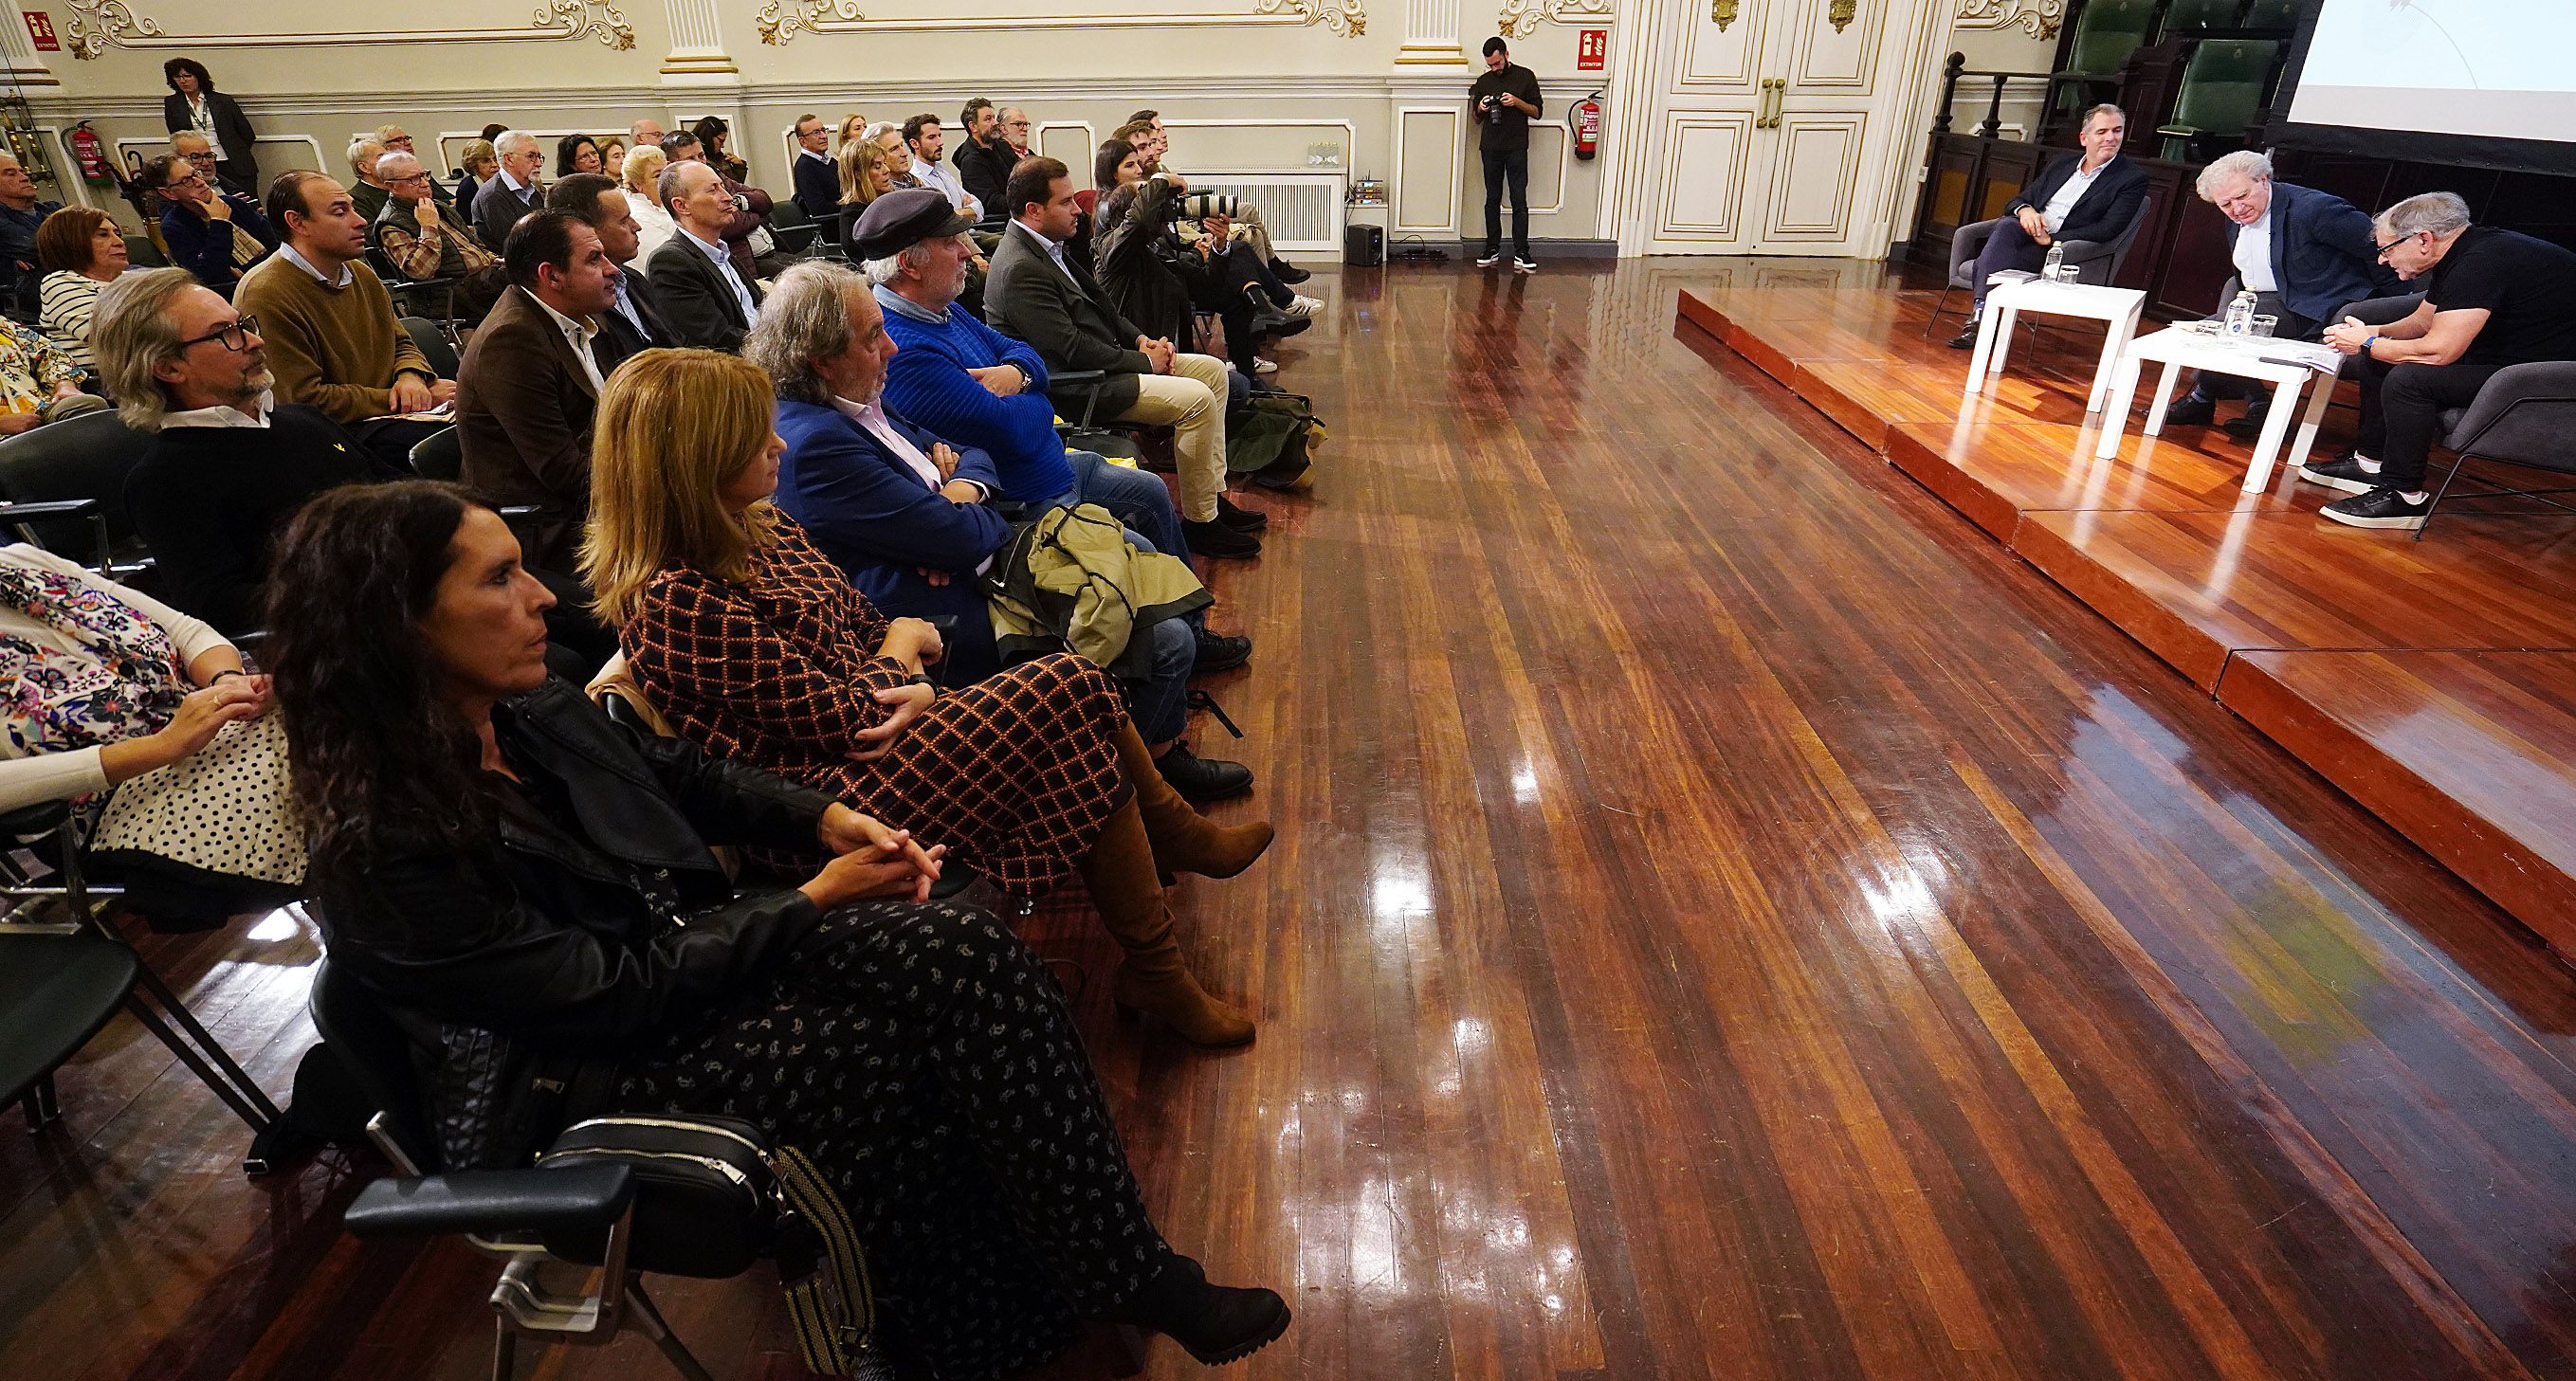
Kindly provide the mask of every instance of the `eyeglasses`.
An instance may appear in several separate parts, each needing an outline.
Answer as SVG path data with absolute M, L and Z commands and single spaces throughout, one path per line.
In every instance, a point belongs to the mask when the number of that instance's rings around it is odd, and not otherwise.
M 257 334 L 258 324 L 255 315 L 245 315 L 209 334 L 179 342 L 177 347 L 182 350 L 211 341 L 221 341 L 228 351 L 239 352 L 247 348 L 247 337 Z
M 2383 244 L 2378 244 L 2374 241 L 2377 250 L 2376 257 L 2379 262 L 2386 262 L 2388 255 L 2417 237 L 2414 235 L 2406 235 L 2397 240 Z
M 167 191 L 176 191 L 193 185 L 201 187 L 207 185 L 204 178 L 198 173 L 192 170 L 187 176 L 172 179 L 164 184 L 162 190 Z
M 1024 130 L 1030 128 L 1030 122 L 1025 120 L 1011 121 L 1002 123 L 1004 128 Z
M 192 164 L 201 168 L 217 166 L 218 159 L 209 151 L 200 151 L 187 154 L 183 156 Z
M 419 172 L 409 176 L 387 180 L 386 186 L 401 186 L 413 183 L 427 184 L 433 181 L 426 172 Z

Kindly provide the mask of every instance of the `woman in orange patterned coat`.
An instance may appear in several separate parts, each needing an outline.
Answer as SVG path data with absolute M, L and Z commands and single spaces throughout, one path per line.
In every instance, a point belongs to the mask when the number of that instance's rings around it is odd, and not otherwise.
M 1228 877 L 1251 865 L 1273 837 L 1268 823 L 1216 827 L 1166 785 L 1128 717 L 1117 682 L 1090 661 L 1068 653 L 1040 658 L 944 694 L 922 670 L 942 653 L 938 631 L 918 619 L 886 619 L 769 499 L 784 446 L 771 427 L 773 388 L 763 371 L 736 357 L 703 350 L 651 350 L 624 362 L 600 394 L 593 448 L 593 499 L 583 570 L 641 688 L 690 741 L 820 789 L 973 863 L 1013 896 L 1039 895 L 1078 869 L 1125 957 L 1113 991 L 1120 1006 L 1160 1016 L 1194 1044 L 1235 1045 L 1252 1038 L 1252 1022 L 1198 987 L 1178 949 L 1160 877 L 1173 871 Z

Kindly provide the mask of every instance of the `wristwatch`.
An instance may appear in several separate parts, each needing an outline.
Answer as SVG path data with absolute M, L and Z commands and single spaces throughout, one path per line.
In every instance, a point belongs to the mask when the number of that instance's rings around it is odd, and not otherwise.
M 2359 354 L 2365 357 L 2372 357 L 2372 349 L 2381 336 L 2374 333 L 2366 338 L 2360 347 Z

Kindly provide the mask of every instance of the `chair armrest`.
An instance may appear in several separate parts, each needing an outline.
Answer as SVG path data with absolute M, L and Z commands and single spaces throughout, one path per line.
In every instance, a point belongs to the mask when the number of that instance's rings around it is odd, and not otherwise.
M 2114 248 L 2113 242 L 2078 239 L 2056 241 L 2056 245 L 2063 250 L 2062 262 L 2078 264 L 2087 263 L 2110 256 Z
M 542 1234 L 605 1230 L 631 1207 L 635 1191 L 632 1166 L 613 1162 L 563 1168 L 457 1172 L 380 1180 L 364 1188 L 344 1214 L 344 1225 L 356 1237 L 451 1235 L 495 1236 L 518 1232 Z
M 2487 380 L 2447 440 L 2453 450 L 2518 464 L 2535 463 L 2524 456 L 2555 462 L 2563 452 L 2563 439 L 2576 421 L 2576 361 L 2547 361 L 2518 364 L 2501 369 Z M 2479 444 L 2511 416 L 2531 447 L 2511 445 L 2511 437 L 2493 437 L 2501 449 Z M 2547 469 L 2576 469 L 2576 463 L 2548 463 Z
M 0 815 L 0 833 L 17 837 L 32 837 L 44 835 L 60 827 L 69 816 L 71 804 L 67 801 L 48 801 L 26 806 Z
M 82 518 L 91 516 L 99 511 L 96 499 L 74 499 L 0 504 L 0 522 L 21 522 L 55 518 Z
M 1076 427 L 1089 427 L 1097 404 L 1100 388 L 1108 377 L 1107 370 L 1081 370 L 1049 374 L 1047 390 L 1051 393 L 1060 388 L 1070 387 L 1083 390 L 1086 399 L 1081 418 L 1073 420 Z

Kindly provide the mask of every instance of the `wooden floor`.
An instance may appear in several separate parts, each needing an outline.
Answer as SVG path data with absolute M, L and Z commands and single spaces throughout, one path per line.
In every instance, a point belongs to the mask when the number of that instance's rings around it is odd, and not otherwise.
M 1643 261 L 1515 279 L 1428 267 L 1318 277 L 1329 311 L 1288 353 L 1283 381 L 1314 393 L 1334 432 L 1312 495 L 1271 501 L 1270 556 L 1219 572 L 1220 622 L 1260 638 L 1255 664 L 1215 687 L 1250 737 L 1220 747 L 1253 763 L 1282 842 L 1248 877 L 1179 894 L 1203 973 L 1265 1020 L 1248 1051 L 1194 1056 L 1115 1023 L 1097 980 L 1078 999 L 1150 1202 L 1170 1237 L 1224 1278 L 1275 1283 L 1299 1311 L 1289 1336 L 1226 1375 L 1301 1381 L 1644 1381 L 1648 1378 L 2495 1378 L 2576 1376 L 2576 980 L 2480 894 L 1741 356 L 1672 328 L 1677 292 L 1814 267 Z M 120 1023 L 64 1074 L 61 1130 L 0 1139 L 0 1339 L 16 1374 L 54 1378 L 454 1378 L 482 1367 L 490 1264 L 459 1250 L 355 1245 L 335 1231 L 353 1171 L 244 1182 L 235 1128 L 147 1039 Z M 276 1090 L 310 1035 L 300 1010 L 311 937 L 276 920 L 150 949 Z M 747 1281 L 661 1288 L 674 1319 L 723 1378 L 795 1376 L 771 1290 Z M 1105 974 L 1105 945 L 1068 902 L 1031 923 L 1041 948 Z M 655 1377 L 650 1351 L 627 1346 L 558 1361 L 554 1377 Z M 2341 672 L 2286 657 L 2264 668 L 2281 685 Z M 1166 1342 L 1150 1375 L 1199 1374 Z
M 2016 353 L 2011 371 L 1988 395 L 1962 404 L 1963 356 L 1941 344 L 1960 318 L 1922 330 L 1936 295 L 1876 266 L 1752 266 L 1678 296 L 1681 319 L 1725 342 L 2403 832 L 2569 956 L 2576 953 L 2576 712 L 2576 516 L 2527 499 L 2461 497 L 2440 510 L 2422 542 L 2404 532 L 2362 532 L 2320 521 L 2315 509 L 2338 496 L 2281 471 L 2265 492 L 2241 493 L 2251 448 L 2212 428 L 2182 428 L 2155 440 L 2138 435 L 2143 401 L 2114 457 L 2096 459 L 2099 420 L 2084 413 L 2101 328 L 2090 324 Z M 2331 454 L 2354 418 L 2338 409 L 2318 453 Z M 2485 476 L 2513 481 L 2514 471 L 2481 465 Z

